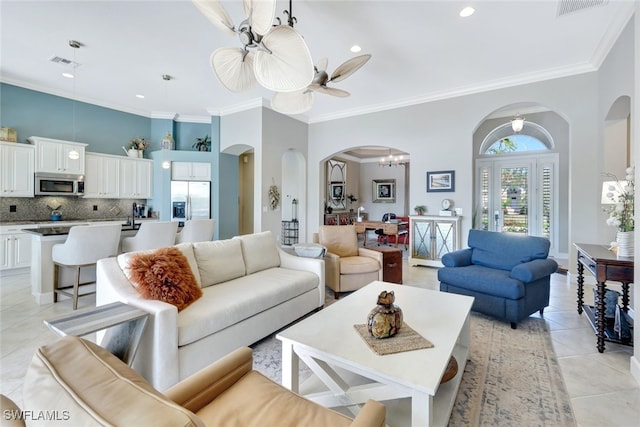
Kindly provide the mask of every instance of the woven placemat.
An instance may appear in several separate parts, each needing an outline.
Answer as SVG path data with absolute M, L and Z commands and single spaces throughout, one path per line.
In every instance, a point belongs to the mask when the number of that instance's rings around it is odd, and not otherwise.
M 371 349 L 378 355 L 384 355 L 434 347 L 432 343 L 423 337 L 404 322 L 402 326 L 397 334 L 391 338 L 378 339 L 372 336 L 369 332 L 366 324 L 357 324 L 353 326 L 356 330 Z

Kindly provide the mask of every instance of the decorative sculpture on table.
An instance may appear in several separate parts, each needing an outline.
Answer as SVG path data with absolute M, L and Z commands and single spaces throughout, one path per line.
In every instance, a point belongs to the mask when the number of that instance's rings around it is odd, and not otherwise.
M 378 295 L 377 306 L 372 309 L 368 316 L 368 329 L 372 336 L 376 338 L 388 338 L 397 334 L 401 327 L 403 322 L 403 316 L 402 311 L 398 306 L 394 304 L 395 300 L 395 296 L 393 291 L 383 291 Z

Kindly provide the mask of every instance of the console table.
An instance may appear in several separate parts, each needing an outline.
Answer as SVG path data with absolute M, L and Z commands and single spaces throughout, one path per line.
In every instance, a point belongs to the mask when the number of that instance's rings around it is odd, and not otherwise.
M 584 311 L 596 332 L 597 340 L 597 348 L 600 353 L 604 352 L 605 347 L 604 340 L 625 344 L 632 345 L 632 342 L 622 342 L 618 340 L 609 332 L 610 326 L 606 324 L 605 315 L 605 302 L 606 280 L 622 282 L 622 310 L 627 314 L 629 303 L 629 288 L 634 279 L 634 259 L 630 257 L 618 257 L 603 245 L 574 243 L 577 253 L 577 262 L 578 274 L 577 278 L 578 290 L 577 308 L 579 315 Z M 595 307 L 583 304 L 584 292 L 583 288 L 585 267 L 596 279 L 597 283 Z

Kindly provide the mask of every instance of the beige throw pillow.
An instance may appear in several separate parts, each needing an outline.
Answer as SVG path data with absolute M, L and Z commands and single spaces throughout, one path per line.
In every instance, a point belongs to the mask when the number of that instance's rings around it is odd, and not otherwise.
M 193 243 L 194 253 L 197 263 L 202 287 L 206 287 L 237 278 L 245 275 L 245 265 L 243 258 L 240 241 L 232 239 L 224 240 L 201 242 Z

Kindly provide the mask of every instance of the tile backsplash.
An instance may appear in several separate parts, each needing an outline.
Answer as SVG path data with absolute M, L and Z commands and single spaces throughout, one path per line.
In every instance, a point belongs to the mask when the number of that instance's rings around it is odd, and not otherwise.
M 132 213 L 132 204 L 135 202 L 139 204 L 145 204 L 147 200 L 125 199 L 104 199 L 50 196 L 36 196 L 32 198 L 16 198 L 6 197 L 0 198 L 0 221 L 4 222 L 24 220 L 35 221 L 49 221 L 52 208 L 58 208 L 62 215 L 62 220 L 89 219 L 121 219 L 126 220 Z

